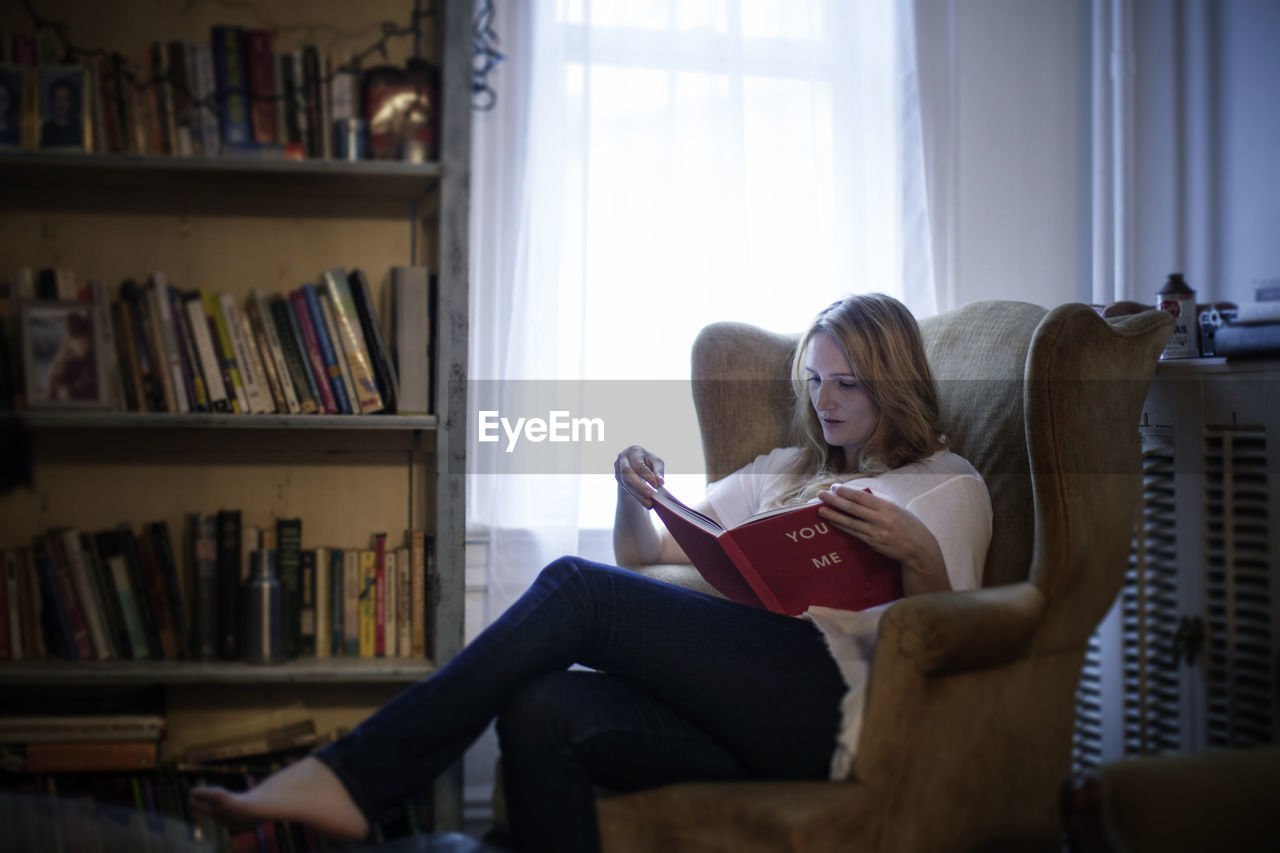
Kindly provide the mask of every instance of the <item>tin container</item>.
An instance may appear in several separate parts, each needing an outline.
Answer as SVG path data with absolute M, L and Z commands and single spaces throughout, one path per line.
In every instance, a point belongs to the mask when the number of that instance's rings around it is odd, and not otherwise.
M 1185 281 L 1181 273 L 1174 273 L 1169 276 L 1164 286 L 1156 295 L 1157 308 L 1172 314 L 1175 319 L 1175 325 L 1170 339 L 1161 355 L 1161 359 L 1193 358 L 1199 356 L 1199 327 L 1196 310 L 1195 292 Z
M 245 581 L 244 634 L 244 660 L 253 663 L 276 663 L 284 660 L 283 626 L 283 597 L 281 585 L 275 573 L 274 551 L 253 551 L 250 555 L 250 577 Z

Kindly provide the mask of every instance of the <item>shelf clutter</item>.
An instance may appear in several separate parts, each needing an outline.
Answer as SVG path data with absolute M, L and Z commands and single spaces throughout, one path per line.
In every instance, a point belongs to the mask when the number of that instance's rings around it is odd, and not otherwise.
M 334 268 L 288 292 L 267 294 L 255 287 L 242 302 L 226 291 L 178 288 L 157 271 L 141 282 L 130 277 L 113 290 L 101 278 L 79 283 L 73 270 L 19 268 L 0 288 L 0 409 L 259 414 L 427 414 L 431 412 L 433 278 L 424 267 L 391 267 L 385 313 L 378 310 L 364 271 Z

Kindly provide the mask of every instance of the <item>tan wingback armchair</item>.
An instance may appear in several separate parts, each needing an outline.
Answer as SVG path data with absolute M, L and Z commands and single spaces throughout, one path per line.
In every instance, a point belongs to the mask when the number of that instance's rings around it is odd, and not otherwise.
M 981 590 L 914 596 L 891 607 L 882 621 L 852 782 L 686 783 L 638 793 L 599 798 L 598 811 L 605 851 L 918 851 L 1062 848 L 1057 792 L 1068 775 L 1075 690 L 1086 642 L 1121 586 L 1140 489 L 1139 418 L 1154 366 L 1172 328 L 1171 316 L 1153 311 L 1105 321 L 1087 305 L 1066 305 L 1049 311 L 1026 303 L 985 301 L 922 321 L 927 349 L 940 386 L 945 431 L 952 448 L 975 465 L 987 481 L 994 507 L 994 530 Z M 703 330 L 693 350 L 694 393 L 711 481 L 722 477 L 771 448 L 789 443 L 789 359 L 797 339 L 738 324 L 715 324 Z M 688 567 L 640 568 L 641 572 L 706 589 Z

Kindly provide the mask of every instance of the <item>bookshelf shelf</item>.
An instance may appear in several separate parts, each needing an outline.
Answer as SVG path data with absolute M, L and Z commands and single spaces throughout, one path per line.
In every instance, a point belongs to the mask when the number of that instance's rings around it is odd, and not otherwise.
M 34 430 L 110 429 L 275 430 L 345 430 L 404 431 L 436 429 L 439 420 L 434 416 L 390 415 L 279 415 L 113 412 L 90 413 L 78 412 L 26 412 L 21 417 Z
M 432 661 L 423 659 L 338 657 L 325 659 L 306 658 L 273 665 L 261 665 L 238 662 L 156 661 L 114 661 L 74 662 L 59 660 L 6 662 L 0 669 L 0 686 L 69 685 L 83 686 L 106 685 L 132 685 L 288 684 L 411 683 L 428 676 L 436 669 Z
M 288 199 L 297 204 L 323 199 L 340 199 L 334 215 L 346 216 L 370 204 L 403 206 L 426 196 L 438 184 L 442 171 L 439 163 L 408 163 L 389 161 L 360 161 L 257 159 L 229 157 L 206 158 L 12 150 L 0 153 L 0 181 L 12 203 L 27 208 L 33 200 L 53 201 L 62 193 L 73 193 L 82 207 L 87 193 L 105 194 L 115 205 L 157 195 L 166 200 L 177 197 L 198 201 L 202 195 L 213 194 L 223 201 L 243 196 Z

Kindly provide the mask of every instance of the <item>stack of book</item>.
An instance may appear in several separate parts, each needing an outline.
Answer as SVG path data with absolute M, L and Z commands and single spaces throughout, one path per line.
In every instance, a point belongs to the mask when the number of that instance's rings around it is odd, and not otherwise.
M 128 524 L 90 534 L 62 527 L 37 537 L 30 548 L 0 550 L 5 575 L 0 585 L 0 660 L 63 657 L 73 661 L 118 660 L 236 660 L 244 653 L 241 619 L 245 570 L 252 560 L 272 566 L 282 587 L 284 644 L 287 657 L 425 657 L 427 653 L 427 591 L 433 570 L 432 537 L 419 530 L 408 530 L 402 546 L 389 545 L 385 532 L 373 534 L 367 548 L 303 547 L 301 518 L 280 519 L 266 528 L 241 524 L 240 510 L 224 510 L 215 514 L 191 513 L 183 547 L 175 548 L 166 521 L 147 523 L 136 534 Z
M 384 329 L 364 271 L 334 268 L 288 292 L 267 294 L 256 288 L 242 301 L 230 293 L 178 288 L 157 271 L 143 281 L 128 278 L 113 292 L 104 281 L 91 279 L 81 286 L 71 270 L 21 268 L 0 292 L 0 371 L 7 380 L 0 384 L 0 408 L 98 408 L 118 411 L 274 414 L 429 414 L 433 299 L 430 274 L 422 267 L 393 267 L 388 290 L 391 323 Z

